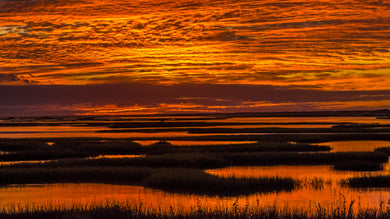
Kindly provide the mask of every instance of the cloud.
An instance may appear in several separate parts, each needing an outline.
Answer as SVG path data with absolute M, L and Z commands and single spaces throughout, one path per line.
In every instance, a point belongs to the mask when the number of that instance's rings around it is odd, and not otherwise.
M 6 73 L 0 73 L 0 79 L 0 83 L 13 84 L 29 84 L 30 82 L 29 80 L 25 79 L 22 78 L 17 75 L 9 73 L 8 74 Z M 2 68 L 0 66 L 0 72 L 1 72 Z
M 11 0 L 0 2 L 0 11 L 4 16 L 0 17 L 0 64 L 6 73 L 34 83 L 67 85 L 130 82 L 139 82 L 155 84 L 199 84 L 203 83 L 271 85 L 290 86 L 328 90 L 366 90 L 385 89 L 390 82 L 390 78 L 386 71 L 390 70 L 388 34 L 390 27 L 390 18 L 388 13 L 370 13 L 388 10 L 388 4 L 380 1 L 353 1 L 353 5 L 348 1 L 304 1 L 298 2 L 252 1 L 248 0 L 238 1 L 138 1 L 106 1 L 93 4 L 89 1 Z M 89 65 L 84 63 L 99 63 Z
M 28 34 L 29 30 L 28 26 L 24 25 L 9 25 L 5 26 L 1 26 L 0 29 L 0 36 L 1 36 L 9 34 L 13 34 L 14 33 L 20 35 L 24 35 Z

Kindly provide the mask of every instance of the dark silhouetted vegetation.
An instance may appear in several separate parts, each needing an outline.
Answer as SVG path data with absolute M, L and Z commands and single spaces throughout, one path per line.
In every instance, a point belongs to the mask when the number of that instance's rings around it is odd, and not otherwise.
M 1 168 L 17 168 L 40 167 L 68 167 L 91 166 L 112 166 L 159 167 L 201 168 L 199 169 L 216 168 L 230 166 L 251 166 L 274 165 L 318 165 L 327 164 L 332 165 L 338 162 L 342 162 L 346 160 L 351 161 L 382 163 L 386 162 L 388 158 L 387 155 L 379 152 L 348 152 L 326 153 L 307 153 L 285 152 L 264 152 L 250 153 L 246 152 L 244 153 L 172 153 L 157 155 L 147 155 L 146 157 L 124 158 L 111 159 L 107 158 L 97 159 L 62 159 L 43 163 L 29 164 L 16 164 L 3 167 Z
M 212 209 L 199 206 L 189 211 L 185 211 L 173 205 L 168 213 L 161 210 L 154 210 L 143 206 L 142 203 L 139 205 L 134 205 L 127 203 L 120 204 L 113 202 L 111 203 L 90 206 L 86 205 L 82 206 L 75 206 L 68 208 L 64 208 L 61 206 L 31 207 L 25 207 L 18 211 L 0 212 L 0 218 L 9 219 L 45 219 L 49 218 L 54 219 L 77 218 L 104 219 L 112 218 L 119 219 L 139 218 L 140 219 L 157 219 L 161 218 L 170 219 L 223 219 L 227 218 L 236 219 L 250 218 L 265 219 L 329 219 L 333 218 L 354 219 L 369 219 L 373 218 L 380 219 L 386 219 L 390 218 L 390 213 L 387 208 L 381 206 L 354 210 L 354 202 L 348 203 L 344 203 L 345 206 L 333 207 L 325 207 L 318 205 L 312 209 L 280 208 L 271 205 L 267 206 L 260 206 L 239 208 L 235 206 L 228 207 L 221 209 Z
M 69 139 L 69 141 L 59 140 L 53 140 L 48 144 L 48 139 L 35 140 L 0 140 L 0 151 L 14 152 L 0 155 L 0 161 L 44 160 L 50 160 L 64 158 L 75 158 L 90 157 L 107 154 L 154 154 L 177 153 L 203 153 L 226 152 L 253 152 L 276 151 L 294 151 L 298 152 L 309 151 L 330 151 L 330 146 L 319 146 L 307 144 L 291 144 L 283 142 L 262 142 L 247 144 L 210 145 L 177 146 L 173 145 L 166 141 L 162 140 L 150 146 L 144 146 L 126 139 L 116 140 L 94 140 L 86 138 L 79 139 Z
M 388 175 L 382 175 L 378 176 L 369 176 L 353 177 L 347 180 L 347 184 L 351 187 L 360 188 L 390 188 L 390 176 Z
M 343 162 L 336 162 L 333 166 L 334 169 L 336 170 L 355 171 L 378 171 L 383 170 L 383 166 L 381 163 L 369 161 L 345 161 Z
M 389 156 L 390 156 L 390 147 L 383 147 L 375 149 L 375 151 L 385 153 Z

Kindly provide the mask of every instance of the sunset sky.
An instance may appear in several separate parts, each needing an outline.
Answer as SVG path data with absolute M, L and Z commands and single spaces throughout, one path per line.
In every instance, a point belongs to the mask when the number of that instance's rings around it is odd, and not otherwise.
M 390 108 L 390 2 L 386 0 L 168 0 L 0 0 L 0 116 L 98 114 L 126 114 L 242 112 L 379 109 Z

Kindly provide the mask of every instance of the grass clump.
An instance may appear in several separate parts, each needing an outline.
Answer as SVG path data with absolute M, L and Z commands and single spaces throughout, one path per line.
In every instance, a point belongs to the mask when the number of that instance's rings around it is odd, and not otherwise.
M 381 163 L 387 162 L 388 158 L 386 154 L 381 153 L 377 152 L 345 152 L 323 153 L 298 153 L 282 152 L 278 153 L 268 152 L 262 153 L 222 153 L 216 154 L 216 156 L 227 160 L 233 165 L 242 165 L 240 166 L 251 165 L 308 165 L 331 164 L 347 160 L 352 161 L 368 161 L 372 162 Z
M 383 147 L 375 149 L 376 152 L 380 152 L 385 153 L 389 156 L 390 156 L 390 147 Z
M 166 190 L 166 191 L 177 192 L 182 192 L 198 194 L 217 195 L 238 195 L 257 192 L 291 191 L 298 185 L 297 181 L 287 177 L 285 178 L 276 177 L 266 178 L 236 178 L 234 177 L 224 178 L 208 174 L 202 171 L 183 169 L 171 170 L 169 169 L 152 175 L 145 180 L 144 182 L 147 187 Z
M 381 175 L 379 176 L 367 176 L 355 177 L 349 178 L 345 183 L 351 187 L 358 188 L 390 188 L 390 175 Z
M 88 157 L 91 155 L 87 153 L 86 153 L 70 151 L 48 150 L 28 150 L 30 151 L 25 151 L 19 152 L 0 155 L 0 161 L 21 161 L 42 160 L 50 160 L 64 158 L 81 158 Z
M 219 145 L 214 145 L 192 146 L 176 146 L 172 145 L 167 152 L 171 151 L 183 153 L 191 153 L 196 152 L 207 153 L 230 152 L 236 152 L 234 153 L 241 152 L 304 152 L 325 151 L 329 151 L 332 149 L 328 146 L 305 144 L 291 144 L 283 142 L 259 142 L 257 143 L 241 144 Z
M 383 165 L 380 163 L 369 161 L 346 161 L 344 162 L 337 162 L 333 165 L 333 169 L 337 170 L 350 171 L 378 171 L 383 170 Z

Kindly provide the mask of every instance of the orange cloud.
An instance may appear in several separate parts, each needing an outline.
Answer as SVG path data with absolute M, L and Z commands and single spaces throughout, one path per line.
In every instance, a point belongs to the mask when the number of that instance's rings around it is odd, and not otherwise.
M 390 46 L 388 38 L 388 32 L 390 28 L 390 16 L 387 3 L 367 1 L 354 1 L 353 6 L 344 2 L 328 0 L 321 1 L 287 2 L 279 3 L 271 0 L 259 1 L 244 0 L 239 2 L 226 0 L 216 2 L 206 0 L 195 3 L 191 0 L 175 1 L 167 3 L 167 1 L 120 0 L 104 1 L 33 1 L 0 1 L 0 84 L 42 84 L 75 85 L 133 82 L 168 85 L 181 84 L 248 84 L 308 87 L 323 90 L 369 90 L 388 89 L 390 64 Z

